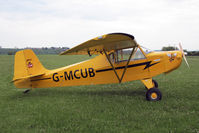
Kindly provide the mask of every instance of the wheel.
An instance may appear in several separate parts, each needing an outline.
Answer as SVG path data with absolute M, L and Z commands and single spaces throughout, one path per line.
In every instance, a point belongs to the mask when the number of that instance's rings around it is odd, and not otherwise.
M 162 95 L 159 89 L 157 88 L 153 88 L 149 89 L 146 93 L 146 99 L 149 101 L 157 101 L 161 100 L 162 96 Z

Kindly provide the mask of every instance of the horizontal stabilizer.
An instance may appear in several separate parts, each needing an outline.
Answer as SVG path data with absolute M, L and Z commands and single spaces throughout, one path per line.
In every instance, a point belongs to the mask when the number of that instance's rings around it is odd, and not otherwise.
M 32 78 L 41 76 L 45 74 L 46 73 L 40 73 L 42 74 L 31 75 L 23 77 L 18 78 L 11 81 L 13 82 L 23 79 Z

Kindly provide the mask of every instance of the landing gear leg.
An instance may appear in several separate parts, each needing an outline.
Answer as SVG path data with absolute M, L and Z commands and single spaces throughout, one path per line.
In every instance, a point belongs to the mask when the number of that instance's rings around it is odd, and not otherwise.
M 151 88 L 158 88 L 158 84 L 156 80 L 152 79 L 147 79 L 145 80 L 141 80 L 142 82 L 145 86 L 145 87 L 147 90 Z M 152 81 L 152 85 L 151 83 Z

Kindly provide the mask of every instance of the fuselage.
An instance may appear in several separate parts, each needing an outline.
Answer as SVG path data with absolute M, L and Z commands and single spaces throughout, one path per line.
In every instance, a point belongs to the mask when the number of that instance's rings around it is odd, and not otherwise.
M 109 62 L 104 54 L 100 54 L 100 55 L 88 60 L 78 63 L 64 67 L 52 70 L 45 70 L 45 74 L 41 76 L 31 78 L 18 81 L 14 82 L 16 86 L 20 86 L 20 88 L 41 88 L 54 87 L 71 86 L 88 85 L 105 84 L 114 83 L 118 83 L 118 80 Z M 151 78 L 162 73 L 166 73 L 176 69 L 180 66 L 182 59 L 182 53 L 179 51 L 154 52 L 152 52 L 147 54 L 141 50 L 144 56 L 141 58 L 132 58 L 129 63 L 123 78 L 121 82 L 124 82 L 136 80 L 141 80 Z M 114 67 L 119 77 L 121 77 L 127 63 L 127 60 L 121 60 L 123 61 L 113 62 Z

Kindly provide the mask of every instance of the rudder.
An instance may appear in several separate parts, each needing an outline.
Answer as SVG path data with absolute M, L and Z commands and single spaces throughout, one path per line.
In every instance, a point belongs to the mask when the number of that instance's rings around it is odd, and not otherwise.
M 45 74 L 46 69 L 43 66 L 40 62 L 36 55 L 34 53 L 31 49 L 25 49 L 27 50 L 22 50 L 17 52 L 15 55 L 14 72 L 14 76 L 13 81 L 17 81 L 17 80 L 29 78 L 42 75 Z

